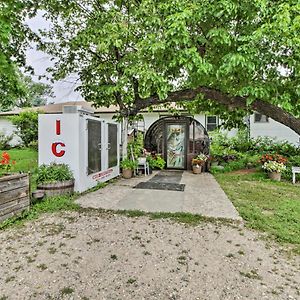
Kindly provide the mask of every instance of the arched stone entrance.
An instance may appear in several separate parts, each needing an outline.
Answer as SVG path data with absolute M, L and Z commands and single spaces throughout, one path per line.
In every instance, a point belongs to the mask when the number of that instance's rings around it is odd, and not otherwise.
M 191 166 L 191 159 L 200 153 L 209 154 L 209 149 L 210 141 L 206 130 L 203 125 L 193 118 L 192 117 L 178 116 L 168 116 L 159 119 L 153 123 L 147 131 L 145 137 L 145 148 L 150 152 L 154 152 L 161 155 L 167 161 L 166 168 L 171 169 L 189 169 Z

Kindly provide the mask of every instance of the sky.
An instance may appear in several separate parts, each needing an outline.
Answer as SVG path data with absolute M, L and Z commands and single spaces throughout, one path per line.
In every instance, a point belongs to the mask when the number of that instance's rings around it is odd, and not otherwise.
M 73 90 L 76 88 L 75 80 L 79 77 L 75 74 L 68 77 L 63 80 L 57 81 L 53 84 L 45 79 L 38 80 L 38 76 L 43 75 L 49 75 L 46 70 L 48 67 L 52 66 L 52 62 L 50 60 L 50 56 L 40 51 L 36 50 L 35 45 L 32 45 L 32 49 L 28 49 L 26 53 L 27 64 L 32 66 L 35 71 L 35 75 L 31 78 L 37 82 L 41 82 L 49 84 L 53 86 L 54 98 L 48 98 L 48 102 L 54 102 L 79 101 L 83 100 L 81 94 Z M 49 23 L 42 17 L 42 11 L 35 18 L 27 20 L 26 22 L 30 27 L 30 28 L 36 32 L 39 29 L 44 29 L 49 27 Z

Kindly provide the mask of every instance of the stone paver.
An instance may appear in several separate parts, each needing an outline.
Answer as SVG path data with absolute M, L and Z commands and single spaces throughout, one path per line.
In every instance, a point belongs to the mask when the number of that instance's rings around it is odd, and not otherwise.
M 81 197 L 76 201 L 83 207 L 99 208 L 117 210 L 139 210 L 147 212 L 186 212 L 210 217 L 221 218 L 226 218 L 236 220 L 242 220 L 233 205 L 212 175 L 208 173 L 204 173 L 196 175 L 186 171 L 183 174 L 181 182 L 186 185 L 184 192 L 140 189 L 132 188 L 140 182 L 148 180 L 153 177 L 155 173 L 150 176 L 142 176 L 133 178 L 129 180 L 120 179 L 104 188 Z

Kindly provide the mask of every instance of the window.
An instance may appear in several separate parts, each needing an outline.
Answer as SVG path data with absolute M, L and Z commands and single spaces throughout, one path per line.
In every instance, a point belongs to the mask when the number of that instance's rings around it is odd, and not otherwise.
M 207 131 L 212 131 L 216 129 L 218 125 L 218 117 L 216 116 L 206 116 L 206 127 Z
M 254 113 L 254 122 L 257 123 L 265 123 L 269 122 L 269 120 L 268 116 L 258 113 Z

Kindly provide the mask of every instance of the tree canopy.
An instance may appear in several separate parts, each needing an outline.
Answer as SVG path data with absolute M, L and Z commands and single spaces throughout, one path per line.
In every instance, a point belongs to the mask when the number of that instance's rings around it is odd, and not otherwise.
M 15 101 L 14 105 L 18 107 L 35 107 L 39 106 L 46 105 L 47 101 L 47 97 L 52 97 L 54 96 L 53 92 L 52 87 L 51 85 L 40 82 L 34 82 L 30 76 L 20 75 L 20 79 L 25 88 L 25 91 L 22 96 L 21 96 Z
M 53 25 L 48 32 L 42 32 L 46 40 L 40 47 L 57 58 L 53 71 L 57 79 L 74 72 L 79 74 L 81 82 L 79 89 L 86 100 L 91 101 L 100 106 L 119 105 L 122 115 L 133 115 L 150 106 L 172 102 L 188 103 L 199 109 L 217 108 L 241 116 L 256 110 L 284 124 L 300 134 L 300 34 L 300 5 L 298 0 L 279 1 L 269 0 L 138 0 L 75 0 L 69 1 L 44 0 L 42 3 L 46 18 L 50 19 Z
M 25 24 L 25 20 L 27 16 L 32 16 L 36 13 L 35 1 L 27 0 L 7 0 L 0 2 L 0 110 L 7 108 L 13 104 L 18 98 L 24 95 L 25 88 L 20 78 L 19 68 L 24 66 L 24 70 L 32 70 L 28 67 L 26 67 L 26 61 L 25 52 L 29 42 L 35 38 L 35 37 L 31 30 Z

